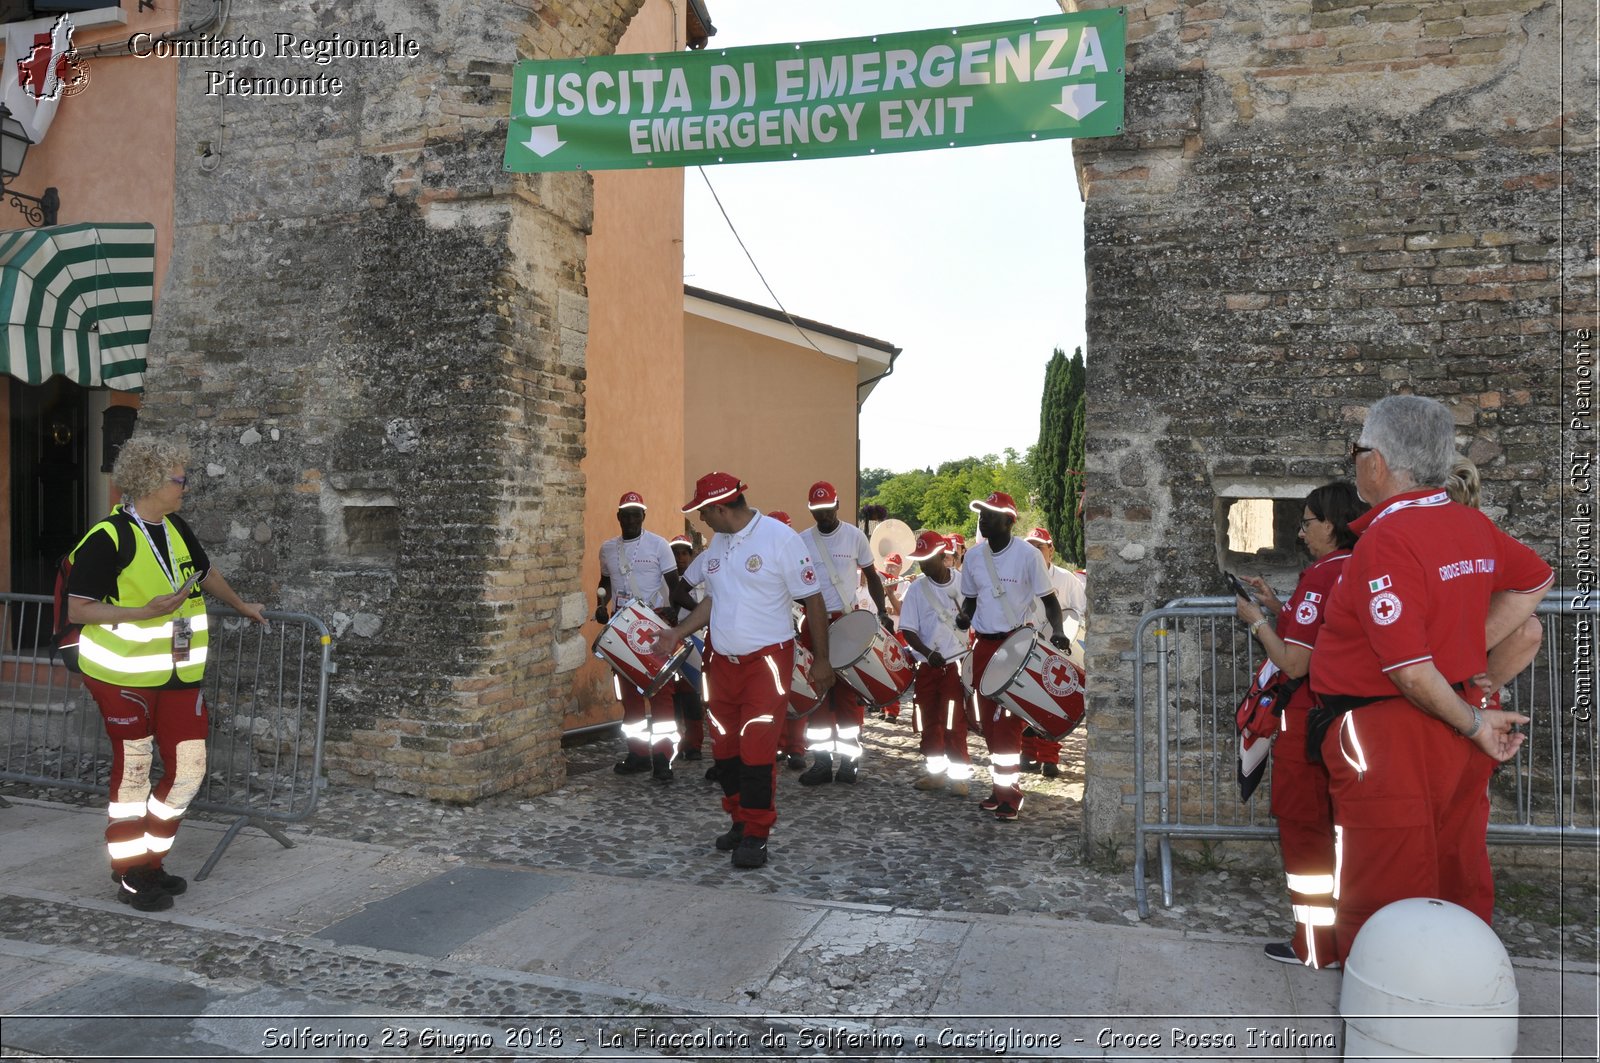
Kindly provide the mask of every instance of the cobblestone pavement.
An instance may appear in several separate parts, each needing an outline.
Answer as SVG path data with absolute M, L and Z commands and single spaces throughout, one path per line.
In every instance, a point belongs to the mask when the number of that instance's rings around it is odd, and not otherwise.
M 1067 740 L 1060 779 L 1026 775 L 1027 800 L 1020 819 L 1004 824 L 976 808 L 989 786 L 980 766 L 969 798 L 912 789 L 922 766 L 908 714 L 896 722 L 871 717 L 863 734 L 867 754 L 857 783 L 801 788 L 796 771 L 780 769 L 778 810 L 766 868 L 735 873 L 710 840 L 727 827 L 716 785 L 702 778 L 710 760 L 678 762 L 674 783 L 659 785 L 647 774 L 619 777 L 610 768 L 621 755 L 621 742 L 611 735 L 569 748 L 569 779 L 562 789 L 536 797 L 498 796 L 469 807 L 353 788 L 325 790 L 314 816 L 291 831 L 398 846 L 475 863 L 493 863 L 745 890 L 822 901 L 883 905 L 910 911 L 1023 914 L 1263 938 L 1286 937 L 1291 922 L 1273 845 L 1235 841 L 1178 857 L 1172 908 L 1161 905 L 1159 880 L 1150 882 L 1151 915 L 1139 920 L 1127 854 L 1085 852 L 1082 838 L 1083 738 Z M 1499 861 L 1496 927 L 1513 957 L 1597 961 L 1594 879 Z M 6 783 L 0 791 L 92 803 L 102 799 L 60 790 L 37 791 Z M 972 739 L 975 760 L 981 762 L 982 739 Z M 1160 874 L 1153 859 L 1146 873 Z

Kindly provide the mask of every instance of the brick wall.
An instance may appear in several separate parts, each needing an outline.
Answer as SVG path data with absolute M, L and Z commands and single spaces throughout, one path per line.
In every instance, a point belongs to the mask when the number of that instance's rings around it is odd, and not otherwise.
M 276 32 L 357 38 L 403 33 L 421 43 L 419 59 L 338 59 L 325 66 L 276 59 L 184 60 L 179 87 L 175 249 L 153 346 L 143 425 L 182 432 L 195 444 L 198 480 L 188 512 L 220 567 L 246 596 L 332 620 L 339 643 L 326 760 L 331 780 L 464 801 L 513 787 L 552 789 L 565 777 L 559 743 L 566 685 L 557 679 L 582 662 L 584 605 L 574 560 L 581 547 L 584 359 L 588 312 L 583 263 L 592 205 L 588 176 L 507 174 L 501 171 L 514 58 L 610 52 L 641 1 L 349 0 L 302 4 L 238 0 L 225 35 L 272 42 Z M 205 70 L 221 67 L 249 76 L 339 75 L 348 86 L 340 97 L 208 98 Z
M 1095 626 L 1089 649 L 1088 843 L 1131 837 L 1132 671 L 1124 660 L 1139 615 L 1173 596 L 1220 593 L 1219 496 L 1294 497 L 1320 482 L 1352 475 L 1343 456 L 1372 400 L 1410 389 L 1455 407 L 1460 449 L 1480 465 L 1489 512 L 1556 561 L 1561 490 L 1560 373 L 1563 330 L 1593 324 L 1595 267 L 1593 6 L 1517 0 L 1398 4 L 1347 0 L 1128 2 L 1127 129 L 1121 137 L 1075 142 L 1086 207 L 1089 342 L 1088 547 Z

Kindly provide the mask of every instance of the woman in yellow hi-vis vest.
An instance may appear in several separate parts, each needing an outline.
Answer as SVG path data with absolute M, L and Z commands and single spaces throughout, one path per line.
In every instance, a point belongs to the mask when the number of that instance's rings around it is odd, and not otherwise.
M 85 682 L 100 709 L 113 750 L 106 842 L 119 899 L 145 912 L 167 909 L 188 884 L 162 868 L 182 818 L 204 779 L 208 717 L 201 691 L 209 637 L 203 589 L 257 624 L 267 625 L 261 604 L 243 602 L 209 560 L 190 528 L 178 515 L 187 485 L 188 447 L 166 440 L 139 436 L 123 446 L 111 474 L 125 501 L 111 515 L 94 526 L 74 548 L 68 584 L 70 623 L 83 625 L 77 660 Z M 163 775 L 151 786 L 152 749 L 159 749 Z

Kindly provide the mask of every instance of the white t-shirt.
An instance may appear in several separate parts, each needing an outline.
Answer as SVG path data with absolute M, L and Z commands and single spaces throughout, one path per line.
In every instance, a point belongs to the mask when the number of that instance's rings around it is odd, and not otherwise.
M 602 574 L 609 578 L 613 610 L 625 606 L 635 599 L 652 608 L 662 608 L 669 602 L 663 574 L 677 574 L 676 562 L 667 539 L 646 529 L 634 540 L 624 540 L 619 536 L 604 541 L 600 547 L 599 556 Z M 629 571 L 624 574 L 624 561 Z
M 912 632 L 930 649 L 948 659 L 961 651 L 966 639 L 953 625 L 960 606 L 960 579 L 953 571 L 945 584 L 941 585 L 925 574 L 902 586 L 908 588 L 902 601 L 898 624 L 899 630 Z M 913 648 L 912 655 L 919 660 L 926 659 Z
M 1069 638 L 1077 638 L 1082 627 L 1082 622 L 1087 610 L 1085 576 L 1057 565 L 1051 565 L 1048 569 L 1048 576 L 1062 610 L 1064 631 Z M 1048 622 L 1041 600 L 1036 602 L 1033 617 L 1042 627 Z
M 855 608 L 856 594 L 861 585 L 863 568 L 872 568 L 874 560 L 869 540 L 857 526 L 841 522 L 832 534 L 824 535 L 814 526 L 804 533 L 808 549 L 817 566 L 825 606 L 830 613 L 845 611 L 847 600 Z
M 792 603 L 817 593 L 825 581 L 811 559 L 805 541 L 789 527 L 758 512 L 742 531 L 733 534 L 715 533 L 705 550 L 692 561 L 683 578 L 694 584 L 703 583 L 712 603 L 710 623 L 711 645 L 716 652 L 737 656 L 794 638 Z
M 1032 616 L 1037 600 L 1052 591 L 1043 555 L 1024 539 L 1012 538 L 998 554 L 992 554 L 986 540 L 969 549 L 960 576 L 960 591 L 962 598 L 973 597 L 977 602 L 972 624 L 973 631 L 983 634 L 1002 634 L 1026 623 Z M 1009 612 L 996 592 L 986 555 L 991 557 L 1005 602 L 1009 602 Z

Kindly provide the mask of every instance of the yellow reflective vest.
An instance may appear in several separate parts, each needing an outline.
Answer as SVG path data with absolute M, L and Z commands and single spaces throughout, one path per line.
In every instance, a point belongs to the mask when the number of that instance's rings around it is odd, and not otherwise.
M 175 664 L 178 679 L 189 684 L 203 679 L 208 643 L 207 616 L 203 593 L 197 584 L 176 613 L 163 617 L 111 624 L 84 624 L 79 643 L 79 664 L 83 674 L 107 683 L 127 687 L 161 687 L 173 677 Z M 146 535 L 135 528 L 123 531 L 134 538 L 134 558 L 118 575 L 117 592 L 108 604 L 136 607 L 174 590 Z M 173 573 L 180 583 L 195 570 L 190 548 L 171 521 L 163 520 Z M 172 646 L 174 620 L 187 617 L 191 626 L 189 658 L 180 664 L 174 661 Z M 117 526 L 104 520 L 90 529 L 85 539 L 104 528 L 116 544 L 119 537 Z M 72 556 L 83 546 L 81 540 Z

